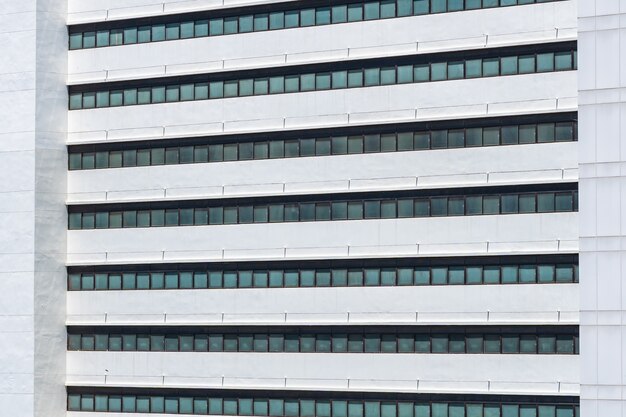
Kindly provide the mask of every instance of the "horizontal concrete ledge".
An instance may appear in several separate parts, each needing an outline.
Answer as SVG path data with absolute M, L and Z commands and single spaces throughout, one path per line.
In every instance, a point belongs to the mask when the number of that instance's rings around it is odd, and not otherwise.
M 329 181 L 295 182 L 255 184 L 231 184 L 219 186 L 158 188 L 152 189 L 67 193 L 66 204 L 81 204 L 180 200 L 191 199 L 215 199 L 233 197 L 291 195 L 318 193 L 322 194 L 356 191 L 411 190 L 490 185 L 516 185 L 521 184 L 574 182 L 578 180 L 578 170 L 575 166 L 566 168 L 539 170 L 487 172 L 446 175 L 432 175 L 405 177 L 360 178 Z
M 346 379 L 262 378 L 230 377 L 221 376 L 209 377 L 130 376 L 105 375 L 66 375 L 66 386 L 89 386 L 163 388 L 195 388 L 296 390 L 345 391 L 427 393 L 453 393 L 494 394 L 557 395 L 578 395 L 580 390 L 578 382 L 521 382 L 499 381 L 444 381 L 422 380 L 380 380 Z
M 422 257 L 486 255 L 564 253 L 578 253 L 578 240 L 557 240 L 506 242 L 473 242 L 430 244 L 414 244 L 379 246 L 304 247 L 255 249 L 234 249 L 182 251 L 124 252 L 68 253 L 66 260 L 67 265 L 157 263 L 212 261 L 278 260 L 309 259 L 347 259 L 352 258 L 417 256 Z
M 579 313 L 575 311 L 546 311 L 524 312 L 482 311 L 471 312 L 379 312 L 311 313 L 248 313 L 244 314 L 224 313 L 185 314 L 68 314 L 65 323 L 70 326 L 83 325 L 175 325 L 264 325 L 335 325 L 339 324 L 372 325 L 405 325 L 409 324 L 424 325 L 544 325 L 552 324 L 573 325 L 579 324 Z
M 285 2 L 290 0 L 275 0 L 271 1 L 267 0 L 254 1 L 244 0 L 185 0 L 179 1 L 154 2 L 140 6 L 82 11 L 73 11 L 71 8 L 67 18 L 67 25 L 127 19 L 137 17 L 145 17 L 208 10 L 255 5 Z

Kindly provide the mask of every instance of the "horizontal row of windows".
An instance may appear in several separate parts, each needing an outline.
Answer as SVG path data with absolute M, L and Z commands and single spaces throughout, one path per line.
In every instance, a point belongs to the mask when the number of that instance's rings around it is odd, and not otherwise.
M 507 51 L 499 51 L 504 56 L 470 59 L 459 57 L 453 61 L 444 61 L 426 62 L 417 64 L 395 65 L 388 60 L 389 64 L 377 65 L 370 62 L 344 63 L 353 67 L 339 70 L 326 69 L 322 71 L 314 71 L 319 65 L 301 66 L 299 73 L 289 73 L 295 70 L 288 67 L 280 70 L 286 75 L 260 76 L 250 73 L 250 78 L 210 80 L 208 75 L 203 82 L 162 83 L 157 80 L 148 81 L 152 85 L 114 89 L 102 89 L 98 88 L 94 91 L 78 91 L 84 87 L 70 87 L 69 102 L 69 110 L 98 108 L 225 98 L 365 87 L 488 77 L 571 70 L 576 69 L 576 54 L 575 47 L 564 51 L 562 47 L 554 47 L 559 51 L 551 51 L 513 55 Z M 414 60 L 423 61 L 424 57 L 416 56 Z M 431 59 L 444 59 L 435 54 Z M 498 51 L 487 51 L 492 55 Z M 219 73 L 212 77 L 220 77 Z
M 77 334 L 68 334 L 68 351 L 138 351 L 177 352 L 273 352 L 330 353 L 400 353 L 469 354 L 579 354 L 578 332 L 563 333 L 555 334 L 543 329 L 534 332 L 512 333 L 516 329 L 509 329 L 503 334 L 497 333 L 497 329 L 488 330 L 484 333 L 459 333 L 447 333 L 442 329 L 432 332 L 427 329 L 404 329 L 402 333 L 385 330 L 379 332 L 360 329 L 359 331 L 344 328 L 339 332 L 327 328 L 321 333 L 316 333 L 310 329 L 302 329 L 298 332 L 286 332 L 282 329 L 276 328 L 269 332 L 245 333 L 222 333 L 219 329 L 210 333 L 184 334 L 159 334 L 157 328 L 156 333 L 119 334 L 94 332 Z
M 578 265 L 570 263 L 539 263 L 534 264 L 433 266 L 374 268 L 274 269 L 180 271 L 107 272 L 97 273 L 89 272 L 68 274 L 68 291 L 113 290 L 209 289 L 238 288 L 274 288 L 370 286 L 466 285 L 560 283 L 578 282 Z
M 215 206 L 184 208 L 82 212 L 69 212 L 69 230 L 90 229 L 160 227 L 173 226 L 216 225 L 263 223 L 326 221 L 456 216 L 490 215 L 528 213 L 570 212 L 578 210 L 578 190 L 556 192 L 544 191 L 540 192 L 445 196 L 425 198 L 397 198 L 334 200 L 267 204 L 263 203 L 255 204 Z
M 577 140 L 577 123 L 573 121 L 501 126 L 397 132 L 381 134 L 335 135 L 328 137 L 260 140 L 220 143 L 193 145 L 161 146 L 157 143 L 155 147 L 91 152 L 69 152 L 69 170 L 78 170 L 195 163 L 269 159 L 388 152 L 506 145 L 561 142 L 569 142 Z
M 382 0 L 378 1 L 353 2 L 331 6 L 288 8 L 267 12 L 255 13 L 254 9 L 244 14 L 225 17 L 214 14 L 211 18 L 196 19 L 181 17 L 176 21 L 141 25 L 130 25 L 113 29 L 104 28 L 86 31 L 77 31 L 70 29 L 69 42 L 69 50 L 123 45 L 202 37 L 285 29 L 400 17 L 505 6 L 550 2 L 556 0 Z
M 548 404 L 544 399 L 531 402 L 508 397 L 499 402 L 497 398 L 484 400 L 448 401 L 444 399 L 418 400 L 330 399 L 289 398 L 288 399 L 256 396 L 246 398 L 230 396 L 206 395 L 191 396 L 171 395 L 143 395 L 95 393 L 68 393 L 67 406 L 69 411 L 86 411 L 140 413 L 190 414 L 203 415 L 295 417 L 580 417 L 579 405 L 560 399 L 552 400 Z

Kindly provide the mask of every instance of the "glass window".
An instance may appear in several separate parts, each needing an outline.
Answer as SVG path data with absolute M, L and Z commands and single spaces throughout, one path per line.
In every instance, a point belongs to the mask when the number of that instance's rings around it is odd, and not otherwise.
M 285 27 L 288 28 L 298 27 L 299 25 L 300 18 L 300 14 L 298 10 L 293 10 L 285 12 L 284 17 L 285 15 Z
M 437 81 L 446 80 L 447 78 L 447 64 L 445 63 L 434 63 L 432 64 L 431 65 L 431 80 L 433 81 Z
M 311 8 L 312 9 L 305 9 L 300 11 L 300 26 L 304 27 L 308 26 L 312 26 L 315 25 L 315 9 Z
M 491 77 L 500 75 L 500 59 L 496 58 L 489 59 L 483 59 L 483 67 L 482 72 L 484 77 Z
M 350 22 L 363 20 L 363 5 L 360 3 L 354 3 L 348 5 L 348 21 Z
M 505 57 L 501 58 L 501 75 L 512 75 L 517 74 L 518 70 L 518 60 L 517 56 L 513 56 L 511 57 Z
M 277 29 L 281 29 L 285 27 L 285 13 L 283 12 L 273 12 L 269 14 L 269 29 L 272 30 Z

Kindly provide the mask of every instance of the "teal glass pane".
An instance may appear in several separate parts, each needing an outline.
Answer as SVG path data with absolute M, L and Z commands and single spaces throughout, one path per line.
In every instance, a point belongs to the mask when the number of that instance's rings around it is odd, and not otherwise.
M 428 14 L 429 12 L 429 6 L 430 0 L 414 0 L 413 3 L 413 14 L 416 15 Z
M 333 334 L 332 341 L 332 351 L 335 352 L 348 352 L 348 339 L 347 335 L 343 334 Z M 333 416 L 335 415 L 333 412 Z
M 224 415 L 237 415 L 237 410 L 238 400 L 236 399 L 224 399 L 223 402 L 223 411 Z
M 269 14 L 269 29 L 272 30 L 277 29 L 281 29 L 285 27 L 285 13 L 283 12 L 273 12 Z
M 300 76 L 294 75 L 292 76 L 286 76 L 284 79 L 284 91 L 288 93 L 292 92 L 296 92 L 300 91 Z M 308 80 L 311 81 L 311 79 L 312 75 L 309 75 Z M 314 78 L 313 76 L 312 81 L 314 84 Z
M 153 87 L 151 90 L 151 97 L 152 103 L 161 103 L 165 102 L 166 98 L 166 91 L 165 87 L 160 86 L 158 87 Z M 112 92 L 111 99 L 113 99 L 113 94 Z
M 347 417 L 348 415 L 348 406 L 347 401 L 341 400 L 332 400 L 331 402 L 332 412 L 332 416 L 335 417 Z
M 376 286 L 380 285 L 380 270 L 378 269 L 374 269 L 368 268 L 366 269 L 365 270 L 365 285 L 368 286 Z
M 417 417 L 430 417 L 431 415 L 431 408 L 429 404 L 424 404 L 417 403 L 414 407 L 414 416 Z
M 475 404 L 469 403 L 467 404 L 466 405 L 466 411 L 467 417 L 483 417 L 483 404 Z
M 380 417 L 380 403 L 376 401 L 369 401 L 369 400 L 364 402 L 364 416 L 367 417 Z
M 331 85 L 331 74 L 329 73 L 318 73 L 315 77 L 315 89 L 318 90 L 325 90 L 330 89 Z
M 518 281 L 518 267 L 516 266 L 510 265 L 512 266 L 503 266 L 501 269 L 501 275 L 502 283 L 506 284 L 507 283 L 517 283 Z
M 556 336 L 550 335 L 538 335 L 538 354 L 552 354 L 556 352 Z
M 533 335 L 521 335 L 520 338 L 520 348 L 519 346 L 520 353 L 527 354 L 535 354 L 537 351 L 537 338 Z
M 556 411 L 556 417 L 574 417 L 574 407 L 570 406 L 557 406 Z
M 483 77 L 489 77 L 496 76 L 500 75 L 500 60 L 497 58 L 490 59 L 483 59 L 483 67 L 482 69 Z
M 363 284 L 363 271 L 361 270 L 351 270 L 349 271 L 348 272 L 348 286 L 362 286 Z
M 330 7 L 319 7 L 316 9 L 315 24 L 318 25 L 326 25 L 331 23 L 331 11 Z
M 315 9 L 310 8 L 312 9 L 305 9 L 300 11 L 300 26 L 302 27 L 311 26 L 315 25 Z
M 380 84 L 380 68 L 369 68 L 364 70 L 364 85 L 367 86 L 376 86 Z
M 519 279 L 520 283 L 535 283 L 537 279 L 537 268 L 533 265 L 521 265 L 519 268 Z
M 519 353 L 519 335 L 512 335 L 506 334 L 501 337 L 502 343 L 502 353 L 510 354 L 513 353 Z
M 520 409 L 519 417 L 537 417 L 537 407 L 533 405 L 522 405 L 521 404 Z
M 555 55 L 554 53 L 543 53 L 541 54 L 537 54 L 537 72 L 547 72 L 554 71 L 554 67 Z
M 463 267 L 450 267 L 448 271 L 449 280 L 449 284 L 455 285 L 461 285 L 465 283 L 465 268 Z
M 254 94 L 254 80 L 252 79 L 246 79 L 244 80 L 239 80 L 239 84 L 238 91 L 239 96 L 250 96 Z
M 284 413 L 285 417 L 298 417 L 299 415 L 299 401 L 297 400 L 285 400 L 284 405 Z
M 460 79 L 464 78 L 465 74 L 464 73 L 464 62 L 460 61 L 462 62 L 452 62 L 448 64 L 448 79 Z
M 431 64 L 431 80 L 434 81 L 439 81 L 446 80 L 447 78 L 447 63 L 435 63 Z
M 348 274 L 347 270 L 341 269 L 334 269 L 331 271 L 332 279 L 332 285 L 335 286 L 347 286 L 348 282 Z
M 498 354 L 501 353 L 501 341 L 499 335 L 484 335 L 484 353 Z
M 254 31 L 264 31 L 269 29 L 269 18 L 268 14 L 256 14 L 258 15 L 254 15 Z
M 289 11 L 285 12 L 285 27 L 288 28 L 298 27 L 299 26 L 300 16 L 300 12 L 297 10 L 291 10 L 293 11 Z
M 363 5 L 360 3 L 354 3 L 348 5 L 348 21 L 350 22 L 359 21 L 363 20 Z
M 514 57 L 505 57 L 501 58 L 501 75 L 512 75 L 517 74 L 518 70 L 518 63 L 517 56 L 512 56 Z
M 96 45 L 97 47 L 101 47 L 108 46 L 109 44 L 109 31 L 107 30 L 101 30 L 96 33 Z
M 85 32 L 83 35 L 83 48 L 94 48 L 96 45 L 96 36 L 95 32 Z
M 121 412 L 122 410 L 122 398 L 117 396 L 113 397 L 111 397 L 113 396 L 109 397 L 108 410 L 110 412 Z
M 366 2 L 364 5 L 364 20 L 368 20 L 379 19 L 380 17 L 380 4 L 377 0 L 373 2 Z
M 448 410 L 448 403 L 432 403 L 431 405 L 432 413 L 432 417 L 449 417 Z
M 163 24 L 156 24 L 158 25 L 153 25 L 151 28 L 151 41 L 154 42 L 158 41 L 162 41 L 166 39 L 165 30 L 165 25 Z
M 501 410 L 500 405 L 494 404 L 486 404 L 484 407 L 484 417 L 501 417 Z
M 446 6 L 447 0 L 431 0 L 431 13 L 440 13 L 448 11 Z M 437 417 L 434 414 L 433 412 L 433 417 Z
M 151 27 L 149 26 L 143 26 L 138 28 L 138 42 L 141 43 L 146 43 L 151 41 Z
M 448 335 L 442 334 L 435 334 L 431 336 L 431 345 L 432 353 L 448 353 L 449 349 L 448 342 Z
M 209 413 L 208 403 L 208 399 L 204 398 L 195 398 L 193 401 L 193 411 L 195 414 L 206 415 Z
M 332 7 L 332 23 L 342 23 L 347 22 L 348 18 L 348 6 L 346 5 L 337 5 Z
M 527 56 L 520 56 L 518 60 L 519 69 L 519 73 L 521 74 L 534 73 L 536 70 L 536 60 L 534 55 L 531 55 Z
M 229 17 L 224 19 L 224 34 L 234 34 L 238 32 L 238 26 L 240 19 L 236 17 Z
M 477 78 L 482 76 L 482 60 L 478 59 L 472 60 L 465 60 L 465 74 L 466 78 Z
M 484 349 L 484 343 L 483 336 L 479 334 L 470 334 L 466 336 L 466 352 L 475 354 L 478 353 L 483 353 Z
M 209 35 L 211 36 L 215 36 L 224 34 L 224 19 L 220 18 L 216 18 L 218 19 L 211 19 L 209 22 Z
M 448 413 L 449 417 L 465 417 L 465 405 L 463 404 L 450 404 L 449 406 Z
M 176 23 L 171 23 L 166 25 L 166 39 L 168 40 L 172 40 L 179 39 L 180 37 L 180 24 Z
M 220 398 L 209 398 L 209 414 L 214 415 L 219 414 L 223 414 L 223 400 Z
M 362 87 L 364 82 L 363 70 L 350 70 L 352 71 L 348 71 L 348 87 L 351 88 Z
M 430 276 L 431 276 L 429 268 L 416 268 L 414 271 L 414 276 L 415 284 L 418 285 L 429 285 L 430 283 Z
M 350 401 L 348 404 L 348 417 L 364 417 L 363 404 L 362 402 Z
M 197 37 L 202 37 L 209 36 L 209 21 L 207 20 L 199 20 L 195 22 L 194 27 L 194 36 Z
M 496 266 L 487 266 L 483 268 L 484 283 L 487 284 L 496 284 L 500 283 L 500 267 Z
M 553 212 L 555 209 L 555 193 L 541 193 L 537 195 L 537 211 L 541 213 L 542 212 Z
M 556 417 L 556 406 L 552 405 L 539 405 L 538 408 L 538 417 Z
M 395 84 L 396 82 L 396 71 L 395 67 L 390 67 L 392 68 L 381 68 L 380 71 L 380 84 L 383 85 L 388 85 Z M 366 71 L 366 83 L 367 81 L 367 69 Z
M 558 71 L 567 70 L 571 70 L 573 67 L 572 56 L 571 52 L 560 52 L 555 54 L 555 69 Z
M 413 1 L 411 0 L 397 0 L 397 16 L 400 17 L 405 16 L 409 16 L 412 14 L 413 10 L 412 11 Z

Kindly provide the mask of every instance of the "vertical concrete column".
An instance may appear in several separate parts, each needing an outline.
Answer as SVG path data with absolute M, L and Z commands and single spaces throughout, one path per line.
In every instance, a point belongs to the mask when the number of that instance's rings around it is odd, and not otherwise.
M 626 2 L 611 0 L 579 0 L 579 42 L 580 212 L 581 251 L 580 255 L 581 289 L 581 413 L 584 417 L 626 416 L 625 385 L 626 333 L 624 323 L 626 308 L 626 65 L 626 30 L 623 23 L 626 18 Z
M 65 141 L 67 120 L 65 79 L 67 61 L 66 0 L 0 0 L 0 167 L 2 175 L 0 182 L 0 404 L 1 414 L 15 417 L 30 416 L 61 416 L 65 414 L 64 385 L 65 341 L 64 322 L 65 300 L 64 269 L 65 247 L 65 219 L 64 198 L 66 187 Z

